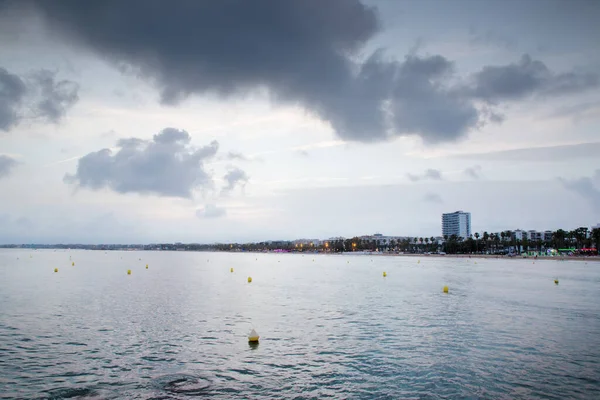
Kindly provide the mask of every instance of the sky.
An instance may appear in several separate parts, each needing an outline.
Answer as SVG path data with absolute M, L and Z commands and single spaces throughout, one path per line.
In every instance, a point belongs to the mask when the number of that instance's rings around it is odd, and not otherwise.
M 374 234 L 429 237 L 441 235 L 441 213 L 461 210 L 472 212 L 472 232 L 524 229 L 569 229 L 600 224 L 600 2 L 593 0 L 397 0 L 210 1 L 196 0 L 93 0 L 83 1 L 0 0 L 0 243 L 75 243 L 238 242 Z

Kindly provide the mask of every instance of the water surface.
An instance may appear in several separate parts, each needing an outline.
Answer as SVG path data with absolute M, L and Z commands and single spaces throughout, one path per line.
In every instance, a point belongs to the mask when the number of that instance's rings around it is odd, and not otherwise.
M 187 399 L 197 397 L 270 399 L 293 398 L 399 399 L 483 398 L 530 399 L 600 398 L 600 263 L 583 262 L 413 257 L 165 252 L 128 252 L 0 250 L 0 398 Z M 245 336 L 253 326 L 261 336 L 260 345 L 250 347 Z M 441 292 L 445 284 L 451 289 L 449 295 Z

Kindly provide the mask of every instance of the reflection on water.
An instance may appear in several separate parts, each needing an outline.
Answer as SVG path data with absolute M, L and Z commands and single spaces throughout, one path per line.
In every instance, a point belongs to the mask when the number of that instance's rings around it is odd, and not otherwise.
M 600 398 L 600 265 L 596 263 L 489 259 L 475 260 L 400 257 L 271 255 L 168 252 L 121 252 L 0 250 L 0 398 L 179 399 L 209 396 L 219 398 L 468 398 Z M 260 344 L 248 343 L 247 332 L 254 326 L 261 335 Z M 449 294 L 442 293 L 443 285 L 449 285 Z

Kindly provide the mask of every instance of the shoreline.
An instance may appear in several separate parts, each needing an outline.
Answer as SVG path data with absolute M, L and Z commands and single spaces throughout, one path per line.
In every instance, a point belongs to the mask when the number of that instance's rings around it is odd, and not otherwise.
M 518 256 L 510 257 L 502 255 L 474 254 L 448 254 L 444 255 L 436 254 L 388 254 L 383 253 L 379 254 L 371 254 L 375 256 L 394 256 L 417 257 L 428 257 L 451 258 L 464 258 L 468 259 L 472 258 L 477 259 L 492 259 L 515 260 L 531 260 L 535 261 L 539 260 L 554 261 L 591 261 L 600 262 L 600 256 L 583 256 L 579 257 L 573 256 L 539 256 L 536 258 L 532 256 Z

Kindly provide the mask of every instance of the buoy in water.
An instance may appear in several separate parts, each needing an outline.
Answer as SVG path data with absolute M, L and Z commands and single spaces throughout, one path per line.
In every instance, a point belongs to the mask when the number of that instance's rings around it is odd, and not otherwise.
M 383 277 L 387 277 L 387 274 L 384 270 L 383 275 Z
M 234 271 L 234 269 L 232 268 L 230 268 L 230 272 L 233 273 Z
M 57 273 L 58 272 L 58 268 L 54 268 L 54 272 Z
M 72 262 L 72 266 L 76 265 L 74 264 L 76 263 Z
M 248 335 L 248 339 L 249 343 L 258 343 L 259 339 L 259 336 L 255 329 L 252 329 Z
M 418 263 L 419 265 L 420 261 L 419 259 L 417 263 Z
M 252 278 L 250 277 L 248 277 L 247 280 L 248 283 L 251 283 L 252 282 Z
M 131 271 L 129 268 L 127 271 L 127 275 L 131 275 Z
M 559 280 L 557 279 L 555 279 L 554 282 L 557 286 L 559 284 Z
M 444 286 L 443 289 L 443 293 L 448 293 L 449 291 L 449 290 L 448 286 Z
M 145 268 L 148 269 L 148 264 L 146 264 Z

